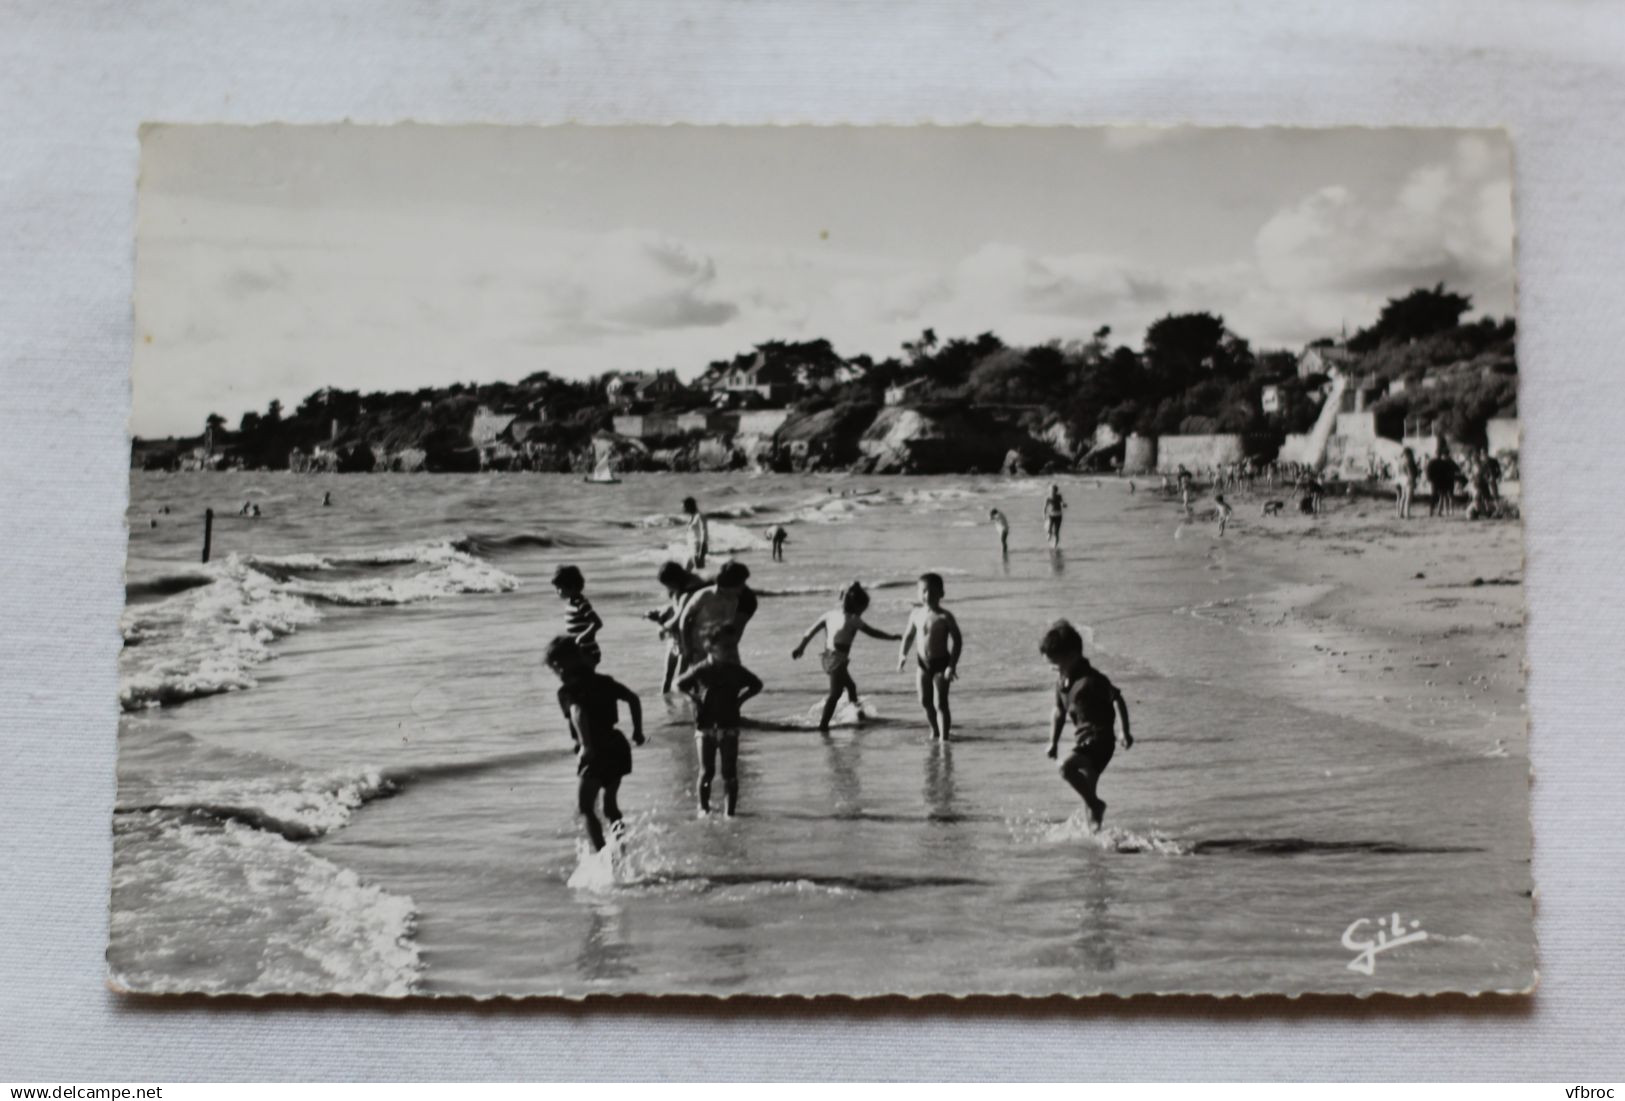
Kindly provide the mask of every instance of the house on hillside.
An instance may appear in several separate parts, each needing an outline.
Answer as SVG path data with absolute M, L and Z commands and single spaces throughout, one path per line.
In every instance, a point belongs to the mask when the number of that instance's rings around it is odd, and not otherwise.
M 759 352 L 749 364 L 731 366 L 713 379 L 712 386 L 713 399 L 718 404 L 731 403 L 746 395 L 753 394 L 773 405 L 794 400 L 803 389 L 793 369 L 780 364 L 769 362 L 765 354 Z
M 1303 350 L 1298 361 L 1298 377 L 1303 378 L 1316 374 L 1330 377 L 1345 370 L 1353 358 L 1353 354 L 1345 346 L 1331 345 L 1310 345 Z
M 611 376 L 606 385 L 606 393 L 611 404 L 621 408 L 626 408 L 636 403 L 653 401 L 682 396 L 689 391 L 677 376 L 676 371 L 668 369 L 651 372 L 622 372 Z
M 1275 385 L 1266 385 L 1262 387 L 1260 398 L 1260 406 L 1263 413 L 1267 414 L 1278 413 L 1281 409 L 1281 394 L 1280 387 Z

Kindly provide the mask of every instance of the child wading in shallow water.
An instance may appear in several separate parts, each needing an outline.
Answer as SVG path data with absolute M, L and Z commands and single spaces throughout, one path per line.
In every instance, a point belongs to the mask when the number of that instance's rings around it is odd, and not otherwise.
M 566 624 L 566 632 L 576 643 L 589 668 L 595 668 L 601 660 L 601 650 L 595 638 L 603 626 L 603 622 L 584 595 L 584 575 L 575 565 L 563 565 L 556 570 L 552 580 L 553 585 L 560 598 L 566 601 L 570 609 Z
M 911 646 L 916 643 L 917 683 L 920 701 L 925 711 L 934 739 L 949 740 L 952 722 L 949 704 L 949 686 L 957 676 L 957 667 L 963 648 L 963 640 L 955 617 L 940 605 L 945 591 L 942 578 L 937 573 L 925 573 L 919 578 L 918 591 L 921 603 L 911 614 L 901 641 L 898 666 L 899 672 L 905 667 Z
M 990 511 L 990 518 L 1000 541 L 1001 551 L 1004 555 L 1008 555 L 1009 524 L 1007 519 L 999 509 L 993 507 Z
M 821 617 L 804 635 L 792 652 L 792 658 L 799 660 L 812 639 L 821 631 L 825 632 L 825 648 L 822 654 L 822 668 L 829 678 L 829 689 L 820 720 L 819 730 L 826 734 L 843 692 L 856 708 L 858 701 L 857 689 L 850 672 L 850 650 L 858 632 L 884 640 L 899 640 L 902 636 L 882 631 L 865 623 L 862 618 L 870 603 L 869 595 L 859 583 L 855 581 L 840 594 L 840 607 Z
M 711 791 L 719 754 L 724 785 L 726 814 L 731 818 L 736 813 L 738 794 L 737 766 L 741 706 L 763 690 L 763 682 L 742 665 L 724 658 L 733 628 L 727 624 L 718 624 L 709 629 L 706 641 L 708 656 L 685 672 L 677 681 L 680 690 L 694 695 L 697 700 L 695 739 L 702 771 L 697 792 L 700 813 L 709 813 Z
M 1114 736 L 1115 710 L 1122 718 L 1121 743 L 1126 750 L 1133 745 L 1128 709 L 1120 690 L 1085 658 L 1082 636 L 1067 620 L 1058 620 L 1044 635 L 1038 648 L 1058 674 L 1048 757 L 1057 759 L 1061 733 L 1068 718 L 1073 722 L 1076 738 L 1075 747 L 1059 768 L 1062 777 L 1080 794 L 1088 808 L 1092 828 L 1101 828 L 1107 804 L 1096 794 L 1099 778 L 1111 759 L 1118 739 Z
M 543 661 L 562 681 L 556 698 L 569 726 L 578 759 L 578 807 L 595 850 L 605 848 L 604 830 L 595 811 L 600 792 L 604 816 L 614 831 L 620 828 L 622 816 L 618 803 L 618 789 L 623 778 L 632 771 L 631 747 L 617 726 L 618 703 L 625 702 L 633 723 L 632 743 L 644 744 L 640 697 L 611 677 L 592 671 L 575 639 L 563 634 L 548 643 Z

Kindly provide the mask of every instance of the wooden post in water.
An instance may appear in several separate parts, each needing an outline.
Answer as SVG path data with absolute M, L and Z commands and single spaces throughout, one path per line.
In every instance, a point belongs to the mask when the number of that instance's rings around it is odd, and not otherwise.
M 210 559 L 212 534 L 212 528 L 214 513 L 212 508 L 206 508 L 202 555 L 201 559 L 203 563 L 208 563 Z

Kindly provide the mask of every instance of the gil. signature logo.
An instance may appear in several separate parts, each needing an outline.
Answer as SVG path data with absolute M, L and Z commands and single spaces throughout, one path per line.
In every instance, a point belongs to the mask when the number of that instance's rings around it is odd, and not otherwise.
M 1360 918 L 1349 925 L 1342 935 L 1341 942 L 1344 947 L 1358 953 L 1347 965 L 1348 969 L 1368 975 L 1374 974 L 1376 956 L 1399 946 L 1426 940 L 1429 936 L 1422 928 L 1419 920 L 1404 922 L 1396 911 L 1386 919 Z M 1366 927 L 1375 927 L 1370 933 L 1364 931 Z

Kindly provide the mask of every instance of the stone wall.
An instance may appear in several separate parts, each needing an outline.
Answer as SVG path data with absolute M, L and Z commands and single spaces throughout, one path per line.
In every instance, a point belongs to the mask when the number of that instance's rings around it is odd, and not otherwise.
M 1195 471 L 1242 460 L 1246 453 L 1242 436 L 1236 434 L 1167 435 L 1158 437 L 1156 443 L 1156 471 L 1164 473 L 1173 473 L 1182 465 L 1188 470 Z

